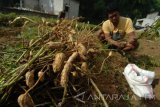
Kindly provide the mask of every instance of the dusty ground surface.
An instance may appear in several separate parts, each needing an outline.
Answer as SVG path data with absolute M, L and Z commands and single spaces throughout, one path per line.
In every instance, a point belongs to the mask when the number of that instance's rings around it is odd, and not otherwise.
M 6 47 L 8 45 L 12 45 L 13 47 L 18 43 L 19 39 L 17 37 L 18 34 L 20 34 L 20 28 L 6 28 L 8 29 L 4 28 L 0 28 L 0 52 L 4 52 L 3 51 Z
M 96 74 L 96 76 L 94 80 L 96 83 L 98 87 L 104 96 L 110 107 L 121 107 L 119 106 L 127 107 L 131 105 L 131 106 L 136 107 L 148 107 L 153 106 L 151 107 L 156 107 L 160 106 L 160 67 L 156 66 L 160 63 L 160 53 L 159 55 L 160 49 L 160 43 L 157 41 L 152 41 L 144 39 L 139 39 L 140 44 L 139 48 L 133 52 L 132 56 L 128 58 L 127 56 L 123 56 L 117 52 L 113 52 L 113 54 L 106 62 L 107 67 L 104 67 L 102 73 L 98 74 Z M 146 99 L 141 99 L 141 101 L 138 97 L 134 97 L 134 95 L 129 86 L 122 73 L 126 65 L 131 62 L 132 63 L 139 64 L 142 68 L 150 70 L 152 70 L 156 73 L 156 77 L 153 86 L 155 95 L 155 99 L 150 100 Z M 14 46 L 20 40 L 15 36 L 20 33 L 20 29 L 19 28 L 15 29 L 10 29 L 4 30 L 2 27 L 0 30 L 0 49 L 1 53 L 5 47 L 5 45 L 12 45 Z

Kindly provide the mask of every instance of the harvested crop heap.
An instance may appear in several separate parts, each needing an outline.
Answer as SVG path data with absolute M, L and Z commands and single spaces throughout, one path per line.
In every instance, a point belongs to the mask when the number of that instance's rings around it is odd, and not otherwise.
M 37 31 L 38 38 L 30 40 L 25 51 L 19 58 L 16 63 L 20 66 L 9 73 L 1 77 L 0 86 L 1 84 L 0 91 L 1 97 L 0 102 L 6 101 L 7 97 L 11 98 L 16 96 L 18 104 L 22 107 L 42 106 L 49 105 L 53 105 L 58 106 L 63 105 L 67 105 L 67 100 L 70 103 L 75 103 L 80 102 L 82 105 L 84 102 L 76 97 L 75 96 L 80 94 L 84 92 L 90 94 L 91 92 L 91 84 L 98 90 L 92 79 L 94 76 L 95 70 L 100 70 L 99 68 L 95 68 L 95 65 L 102 62 L 95 61 L 94 59 L 99 53 L 102 48 L 101 44 L 95 36 L 93 32 L 94 28 L 90 29 L 85 26 L 79 26 L 76 19 L 72 20 L 65 20 L 53 24 L 53 23 L 48 22 L 43 19 L 41 23 L 37 23 L 25 17 L 19 17 L 10 23 L 14 23 L 18 20 L 22 18 L 26 20 L 22 30 L 25 30 L 26 23 L 32 23 L 37 26 L 38 32 Z M 106 107 L 108 105 L 103 98 L 103 95 L 101 99 Z M 14 96 L 10 95 L 14 92 Z M 101 93 L 98 91 L 99 95 Z

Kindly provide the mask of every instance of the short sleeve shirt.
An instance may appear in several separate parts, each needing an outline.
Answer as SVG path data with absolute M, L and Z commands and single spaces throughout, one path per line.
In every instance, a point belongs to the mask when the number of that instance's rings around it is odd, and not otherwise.
M 117 25 L 116 29 L 110 20 L 107 20 L 103 23 L 102 28 L 102 29 L 104 33 L 117 32 L 118 31 L 123 32 L 127 34 L 133 32 L 134 30 L 133 24 L 131 19 L 129 18 L 124 17 L 120 17 L 118 27 Z

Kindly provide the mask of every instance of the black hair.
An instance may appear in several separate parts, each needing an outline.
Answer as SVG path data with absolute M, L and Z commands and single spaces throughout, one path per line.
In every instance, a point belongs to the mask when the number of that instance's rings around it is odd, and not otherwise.
M 108 4 L 106 9 L 106 13 L 109 14 L 115 11 L 119 11 L 118 4 L 116 2 L 112 2 Z

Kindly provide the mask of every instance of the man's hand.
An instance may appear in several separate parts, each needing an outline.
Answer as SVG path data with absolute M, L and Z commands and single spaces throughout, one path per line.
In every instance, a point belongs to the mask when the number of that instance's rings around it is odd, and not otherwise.
M 122 50 L 126 51 L 131 50 L 135 48 L 134 45 L 133 45 L 129 43 L 126 44 L 126 45 Z
M 126 47 L 126 42 L 117 42 L 115 45 L 120 49 L 122 49 Z

